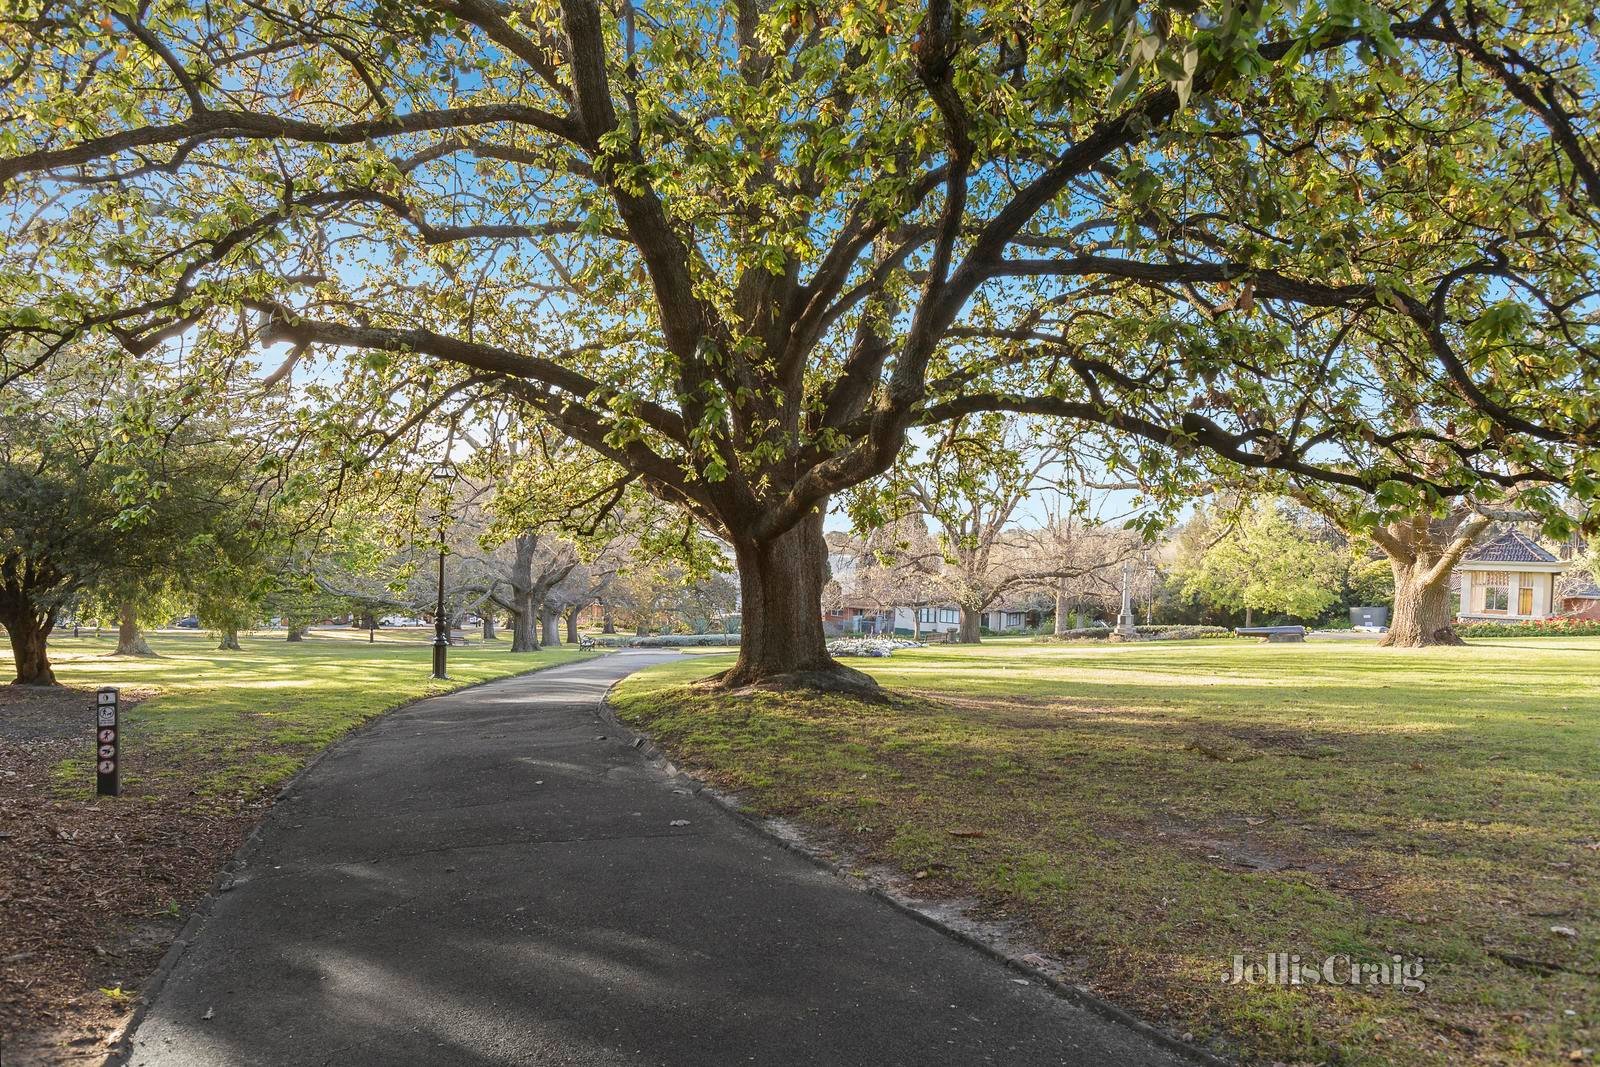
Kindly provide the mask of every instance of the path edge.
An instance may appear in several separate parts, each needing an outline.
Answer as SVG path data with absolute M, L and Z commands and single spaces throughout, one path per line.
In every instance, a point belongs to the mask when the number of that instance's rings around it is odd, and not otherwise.
M 783 848 L 907 916 L 957 942 L 975 950 L 1015 972 L 1042 983 L 1063 1000 L 1128 1029 L 1204 1067 L 1236 1067 L 1238 1063 L 1193 1044 L 1079 986 L 1060 979 L 1028 963 L 986 939 L 953 926 L 916 906 L 915 902 L 873 885 L 860 886 L 843 865 L 829 861 L 802 841 L 777 833 L 765 819 L 752 813 L 734 797 L 709 786 L 682 769 L 652 737 L 620 720 L 610 702 L 610 694 L 628 675 L 612 683 L 598 701 L 598 710 L 606 725 L 631 739 L 630 745 L 672 777 L 684 783 L 693 794 L 710 802 L 717 810 L 769 843 Z
M 525 671 L 482 680 L 402 702 L 368 717 L 316 753 L 281 786 L 266 809 L 244 837 L 239 846 L 219 869 L 208 892 L 195 906 L 141 989 L 136 1003 L 125 1024 L 98 1067 L 122 1067 L 131 1055 L 133 1037 L 152 1004 L 204 925 L 220 895 L 232 889 L 236 874 L 259 846 L 262 828 L 279 804 L 329 753 L 393 714 L 431 699 L 465 692 L 493 684 L 589 661 L 582 659 L 566 663 L 541 666 Z M 603 652 L 597 658 L 611 653 Z

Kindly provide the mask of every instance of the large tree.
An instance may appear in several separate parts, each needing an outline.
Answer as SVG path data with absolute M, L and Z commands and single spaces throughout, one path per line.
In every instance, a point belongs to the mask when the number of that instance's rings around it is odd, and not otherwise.
M 1229 611 L 1244 611 L 1246 627 L 1252 624 L 1255 610 L 1281 613 L 1308 621 L 1314 620 L 1336 602 L 1345 565 L 1338 545 L 1304 525 L 1284 503 L 1267 497 L 1229 517 L 1201 509 L 1191 518 L 1178 542 L 1181 549 L 1169 572 L 1185 595 Z
M 181 559 L 191 539 L 211 528 L 228 509 L 228 499 L 249 459 L 220 436 L 216 426 L 190 416 L 198 409 L 192 397 L 157 396 L 155 388 L 126 389 L 103 375 L 97 361 L 75 357 L 55 363 L 49 373 L 0 389 L 0 624 L 7 630 L 18 684 L 55 684 L 46 642 L 64 605 L 92 588 L 111 593 L 123 608 L 139 586 L 184 571 Z
M 844 0 L 618 0 L 355 2 L 282 7 L 237 0 L 168 0 L 134 7 L 13 7 L 6 17 L 0 167 L 7 224 L 39 266 L 0 312 L 0 332 L 46 351 L 98 329 L 145 357 L 183 333 L 230 362 L 240 346 L 289 345 L 274 380 L 291 380 L 322 353 L 348 353 L 344 386 L 354 408 L 392 415 L 398 381 L 428 395 L 513 397 L 691 513 L 733 546 L 742 588 L 744 643 L 725 684 L 782 681 L 870 688 L 827 656 L 817 607 L 828 572 L 821 520 L 833 495 L 889 469 L 911 430 L 981 411 L 1027 412 L 1095 423 L 1123 435 L 1131 464 L 1156 487 L 1181 492 L 1197 458 L 1351 488 L 1379 521 L 1482 488 L 1525 492 L 1554 515 L 1547 487 L 1594 457 L 1600 424 L 1591 313 L 1600 194 L 1591 10 L 1574 0 L 1527 6 L 1467 0 L 1238 5 Z M 1446 463 L 1420 467 L 1409 447 L 1422 434 L 1440 438 Z M 86 296 L 81 275 L 115 274 Z
M 990 414 L 965 416 L 949 423 L 934 442 L 906 450 L 888 475 L 851 495 L 857 526 L 867 531 L 882 524 L 885 517 L 908 509 L 932 526 L 933 539 L 911 537 L 902 544 L 881 546 L 879 555 L 898 568 L 919 572 L 928 585 L 960 608 L 959 641 L 978 643 L 984 613 L 1007 596 L 1053 588 L 1084 577 L 1103 562 L 1075 559 L 1058 538 L 1060 527 L 1023 524 L 1025 505 L 1047 495 L 1058 505 L 1077 489 L 1070 477 L 1078 459 L 1058 428 L 1043 420 Z M 1129 537 L 1123 547 L 1131 549 L 1136 539 Z

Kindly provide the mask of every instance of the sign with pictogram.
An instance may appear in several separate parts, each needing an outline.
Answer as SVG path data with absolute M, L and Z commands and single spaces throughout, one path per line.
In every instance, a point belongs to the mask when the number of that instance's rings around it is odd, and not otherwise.
M 120 792 L 118 690 L 113 687 L 104 687 L 97 692 L 96 709 L 96 746 L 97 795 L 117 796 Z

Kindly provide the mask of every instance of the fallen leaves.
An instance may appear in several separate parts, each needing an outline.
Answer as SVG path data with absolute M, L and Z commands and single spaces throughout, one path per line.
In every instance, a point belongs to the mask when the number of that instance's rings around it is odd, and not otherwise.
M 187 795 L 193 776 L 167 788 L 152 773 L 133 780 L 122 798 L 92 797 L 90 695 L 65 687 L 61 690 L 0 696 L 0 764 L 7 769 L 0 777 L 0 910 L 0 1029 L 16 1047 L 95 1043 L 116 1030 L 138 996 L 138 985 L 154 968 L 185 912 L 208 890 L 216 872 L 263 809 L 267 798 L 252 796 L 198 802 Z M 83 761 L 82 780 L 62 779 L 57 771 L 66 760 Z

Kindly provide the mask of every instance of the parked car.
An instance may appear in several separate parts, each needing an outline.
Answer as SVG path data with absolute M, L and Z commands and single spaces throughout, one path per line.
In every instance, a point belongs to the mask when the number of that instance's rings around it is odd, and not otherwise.
M 173 625 L 178 628 L 195 629 L 200 629 L 200 622 L 196 616 L 190 615 L 180 619 Z

